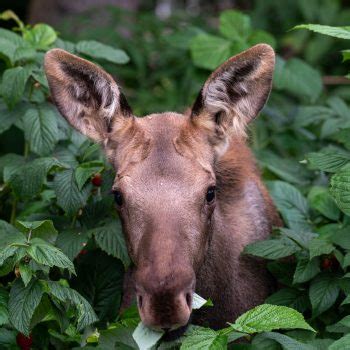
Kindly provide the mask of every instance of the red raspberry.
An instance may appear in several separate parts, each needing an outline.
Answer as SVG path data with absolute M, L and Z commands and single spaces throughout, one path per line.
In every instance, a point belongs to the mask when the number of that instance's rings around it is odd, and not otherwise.
M 97 173 L 98 174 L 95 174 L 93 178 L 91 180 L 92 184 L 97 187 L 100 187 L 102 184 L 102 178 L 101 174 Z
M 32 341 L 32 336 L 30 333 L 29 337 L 27 337 L 23 334 L 22 333 L 18 333 L 16 337 L 16 340 L 17 344 L 21 349 L 22 350 L 30 350 L 33 340 Z

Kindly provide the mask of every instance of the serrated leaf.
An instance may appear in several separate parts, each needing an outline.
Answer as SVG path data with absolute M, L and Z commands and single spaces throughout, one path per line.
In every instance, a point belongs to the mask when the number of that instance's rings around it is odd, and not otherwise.
M 270 296 L 265 300 L 265 303 L 269 304 L 287 306 L 296 310 L 302 313 L 309 307 L 309 303 L 307 295 L 303 294 L 300 290 L 289 288 L 284 288 L 279 290 Z
M 157 332 L 147 327 L 141 322 L 140 322 L 133 333 L 133 337 L 138 346 L 140 350 L 150 350 L 160 339 L 164 333 L 165 332 Z
M 29 68 L 20 67 L 10 68 L 3 72 L 2 81 L 2 92 L 3 98 L 7 105 L 11 109 L 19 102 L 24 93 L 26 83 L 30 76 L 31 72 Z
M 33 276 L 33 273 L 31 269 L 28 265 L 23 262 L 20 262 L 19 265 L 19 270 L 21 278 L 26 288 L 27 286 L 31 280 Z
M 124 64 L 128 62 L 129 58 L 125 51 L 118 49 L 116 49 L 108 45 L 103 44 L 96 41 L 91 40 L 87 41 L 79 41 L 76 45 L 75 49 L 79 52 L 97 59 L 103 59 L 113 63 L 120 64 Z
M 244 254 L 248 254 L 273 260 L 278 259 L 289 256 L 302 249 L 296 244 L 292 241 L 288 239 L 269 239 L 271 240 L 260 241 L 252 243 L 248 245 L 244 248 Z
M 0 326 L 1 326 L 9 322 L 8 304 L 9 294 L 4 288 L 0 287 Z M 1 346 L 1 342 L 0 344 Z
M 186 333 L 184 340 L 181 345 L 180 350 L 223 350 L 227 349 L 227 344 L 228 340 L 227 336 L 208 328 L 197 327 L 191 332 Z
M 342 211 L 348 215 L 350 215 L 350 169 L 342 169 L 331 178 L 331 187 L 330 192 L 338 206 Z
M 101 172 L 104 168 L 103 162 L 97 161 L 93 161 L 89 162 L 83 163 L 78 166 L 75 171 L 75 177 L 79 190 L 83 189 L 82 188 L 89 179 L 94 175 Z
M 0 220 L 0 248 L 2 248 L 8 245 L 15 243 L 25 242 L 26 241 L 26 237 L 13 226 L 5 221 L 4 220 Z M 0 253 L 1 255 L 1 251 L 0 249 Z
M 23 38 L 28 42 L 34 47 L 37 49 L 45 50 L 46 49 L 52 44 L 54 43 L 57 38 L 57 35 L 54 29 L 50 26 L 46 24 L 39 23 L 39 24 L 34 25 L 34 27 L 29 30 L 25 31 Z
M 30 323 L 35 310 L 39 304 L 43 295 L 43 290 L 40 284 L 37 280 L 33 279 L 26 287 L 20 279 L 16 279 L 16 280 L 12 286 L 9 297 L 9 301 L 8 305 L 9 311 L 9 317 L 11 322 L 15 328 L 25 335 L 29 337 L 30 329 Z
M 283 349 L 286 350 L 316 350 L 315 347 L 310 344 L 306 344 L 301 342 L 286 335 L 274 332 L 267 332 L 261 335 L 261 336 L 266 338 L 271 339 L 282 345 Z
M 338 152 L 335 150 L 326 149 L 321 151 L 307 154 L 305 159 L 307 159 L 311 169 L 316 169 L 328 172 L 336 172 L 340 169 L 345 165 L 350 162 L 350 156 L 343 153 Z
M 103 226 L 88 230 L 89 233 L 94 235 L 97 244 L 102 250 L 111 255 L 120 259 L 126 268 L 130 263 L 130 259 L 127 251 L 126 244 L 122 230 L 120 221 L 114 220 L 107 223 Z
M 319 212 L 326 217 L 332 220 L 336 221 L 339 219 L 340 213 L 339 209 L 337 207 L 333 198 L 330 194 L 327 188 L 315 186 L 316 187 L 312 187 L 308 195 L 308 199 L 311 207 Z
M 344 350 L 350 348 L 350 334 L 348 334 L 337 340 L 329 346 L 328 350 Z
M 231 327 L 237 331 L 248 333 L 248 334 L 266 332 L 278 329 L 302 329 L 314 331 L 312 327 L 306 323 L 302 314 L 295 310 L 285 306 L 280 306 L 267 304 L 263 304 L 252 309 L 240 316 Z
M 297 264 L 296 269 L 294 274 L 293 283 L 303 283 L 310 280 L 311 279 L 317 275 L 320 271 L 319 265 L 319 261 L 316 257 L 310 260 L 306 258 L 299 258 Z
M 219 25 L 219 29 L 221 33 L 227 38 L 232 41 L 243 41 L 247 39 L 251 33 L 251 24 L 250 17 L 246 15 L 239 11 L 233 10 L 227 10 L 222 12 L 220 16 Z
M 310 258 L 310 260 L 314 258 L 315 257 L 325 254 L 330 254 L 335 248 L 331 243 L 324 239 L 320 237 L 319 237 L 312 239 L 309 244 Z
M 20 229 L 19 230 L 26 234 L 30 232 L 31 232 L 31 238 L 40 238 L 52 244 L 54 244 L 58 233 L 54 226 L 52 221 L 50 220 L 36 221 L 32 221 L 30 222 L 17 220 L 16 226 Z
M 311 106 L 302 106 L 298 107 L 297 113 L 295 116 L 294 121 L 294 125 L 297 127 L 303 127 L 308 126 L 312 124 L 316 124 L 333 116 L 334 116 L 334 112 L 329 108 L 324 106 L 320 106 L 315 105 Z
M 73 289 L 66 287 L 62 285 L 58 282 L 50 281 L 45 281 L 45 283 L 49 289 L 50 293 L 62 302 L 66 303 L 70 302 L 74 304 L 77 310 L 77 327 L 79 331 L 91 324 L 97 321 L 97 317 L 91 306 L 86 299 L 81 296 L 78 292 Z
M 39 158 L 29 162 L 21 166 L 17 166 L 17 168 L 12 171 L 8 181 L 17 197 L 23 199 L 29 199 L 35 196 L 40 192 L 45 181 L 48 173 L 55 166 L 63 168 L 63 165 L 54 158 L 45 157 L 47 158 Z
M 190 48 L 193 62 L 196 66 L 203 68 L 210 69 L 210 70 L 214 69 L 230 57 L 231 49 L 231 42 L 227 40 L 220 37 L 205 34 L 201 34 L 193 38 L 191 42 Z
M 89 239 L 89 235 L 85 232 L 76 232 L 76 230 L 67 230 L 59 233 L 57 238 L 56 245 L 69 259 L 73 261 L 74 259 L 79 253 L 86 245 Z
M 71 273 L 75 273 L 74 265 L 61 251 L 52 245 L 43 240 L 39 238 L 34 238 L 30 241 L 30 245 L 27 249 L 27 252 L 31 258 L 35 260 L 37 263 L 52 267 L 55 266 L 68 269 Z
M 58 140 L 58 128 L 56 114 L 52 107 L 47 104 L 39 104 L 36 108 L 32 108 L 28 109 L 23 118 L 24 131 L 26 139 L 29 143 L 31 151 L 41 156 L 44 156 L 52 152 Z
M 5 105 L 1 104 L 0 107 L 0 134 L 8 130 L 18 119 L 18 114 L 15 112 L 17 111 L 9 110 Z
M 338 38 L 345 39 L 350 39 L 350 27 L 337 27 L 325 25 L 315 24 L 302 24 L 294 27 L 293 29 L 305 29 L 318 33 Z
M 271 182 L 268 182 L 267 185 L 273 198 L 274 202 L 281 214 L 285 222 L 290 228 L 298 230 L 306 231 L 310 231 L 310 227 L 308 218 L 309 214 L 308 213 L 309 209 L 307 201 L 297 188 L 285 182 L 279 181 L 275 181 Z
M 311 282 L 309 292 L 309 296 L 312 306 L 313 318 L 321 314 L 325 311 L 329 309 L 335 302 L 338 296 L 339 292 L 339 288 L 338 284 L 336 280 L 333 276 L 327 274 L 323 274 L 318 276 Z
M 88 195 L 87 190 L 83 191 L 79 191 L 75 178 L 73 169 L 69 169 L 56 174 L 54 181 L 54 188 L 57 198 L 57 203 L 68 215 L 72 215 L 76 214 L 79 209 L 85 206 Z

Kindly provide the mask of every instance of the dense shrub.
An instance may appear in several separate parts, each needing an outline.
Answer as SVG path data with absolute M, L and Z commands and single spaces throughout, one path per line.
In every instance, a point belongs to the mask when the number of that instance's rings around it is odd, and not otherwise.
M 329 54 L 321 50 L 309 60 L 313 66 L 301 59 L 277 56 L 273 93 L 266 108 L 251 129 L 251 143 L 277 207 L 287 227 L 274 231 L 270 239 L 247 246 L 245 253 L 269 259 L 269 269 L 279 282 L 281 288 L 262 305 L 239 317 L 234 324 L 220 331 L 191 325 L 184 337 L 172 343 L 161 343 L 161 334 L 151 332 L 140 325 L 136 306 L 119 314 L 124 271 L 130 264 L 120 226 L 110 193 L 113 172 L 102 156 L 99 147 L 71 129 L 51 104 L 46 80 L 42 68 L 43 55 L 50 48 L 59 47 L 104 65 L 112 73 L 117 65 L 121 78 L 135 90 L 140 87 L 142 93 L 133 97 L 139 113 L 149 112 L 159 103 L 161 110 L 175 108 L 176 103 L 185 106 L 208 72 L 230 56 L 258 42 L 268 42 L 280 51 L 282 38 L 254 28 L 248 16 L 236 11 L 226 11 L 220 15 L 219 31 L 186 26 L 179 30 L 173 25 L 165 43 L 164 32 L 169 33 L 169 26 L 146 17 L 149 29 L 145 44 L 142 29 L 133 27 L 146 60 L 128 38 L 119 37 L 117 42 L 129 53 L 94 40 L 82 40 L 75 43 L 58 38 L 54 29 L 44 23 L 26 27 L 13 13 L 8 11 L 0 15 L 2 19 L 16 21 L 16 31 L 0 29 L 1 88 L 0 111 L 0 183 L 0 347 L 44 349 L 48 348 L 67 349 L 78 347 L 106 349 L 137 349 L 136 340 L 144 349 L 160 343 L 160 348 L 203 349 L 224 349 L 228 346 L 239 349 L 345 349 L 350 343 L 350 283 L 350 236 L 349 229 L 350 203 L 350 115 L 346 100 L 350 97 L 348 89 L 324 89 L 321 73 L 314 66 L 325 68 L 320 62 Z M 350 38 L 348 28 L 334 29 L 316 26 L 307 28 L 344 38 Z M 309 36 L 303 39 L 305 47 L 322 45 L 322 38 Z M 153 58 L 154 67 L 161 67 L 159 74 L 149 81 L 146 73 Z M 153 53 L 169 45 L 168 56 L 154 58 Z M 148 91 L 152 84 L 159 87 L 153 91 L 159 99 L 151 105 L 152 94 Z M 244 336 L 250 343 L 232 345 L 233 341 Z M 303 31 L 293 31 L 287 38 L 299 38 Z M 187 66 L 185 78 L 176 79 L 177 74 Z M 167 76 L 167 59 L 174 63 Z M 327 50 L 335 49 L 330 38 L 327 42 Z M 189 89 L 183 92 L 187 82 L 192 82 Z M 131 67 L 139 70 L 134 78 Z M 166 101 L 166 93 L 173 95 Z

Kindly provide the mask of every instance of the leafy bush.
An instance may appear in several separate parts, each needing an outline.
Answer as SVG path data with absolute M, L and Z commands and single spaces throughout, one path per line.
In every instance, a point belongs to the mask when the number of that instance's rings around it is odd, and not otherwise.
M 114 66 L 126 64 L 130 57 L 123 51 L 94 40 L 84 40 L 74 43 L 60 39 L 54 29 L 44 23 L 26 27 L 11 11 L 0 14 L 1 19 L 17 21 L 15 32 L 0 28 L 1 89 L 0 110 L 1 155 L 0 160 L 0 208 L 1 212 L 0 233 L 0 347 L 12 349 L 26 341 L 35 349 L 84 347 L 98 349 L 176 348 L 187 349 L 224 349 L 228 347 L 244 349 L 343 349 L 349 345 L 350 263 L 349 217 L 350 213 L 350 176 L 349 111 L 345 99 L 350 96 L 346 90 L 324 91 L 321 73 L 303 60 L 296 58 L 287 59 L 277 55 L 274 89 L 267 107 L 251 129 L 251 141 L 271 193 L 287 227 L 275 231 L 269 240 L 247 246 L 245 253 L 269 259 L 269 269 L 279 282 L 281 288 L 261 305 L 247 312 L 226 328 L 218 331 L 191 325 L 183 337 L 173 342 L 160 342 L 162 334 L 155 334 L 142 326 L 135 306 L 119 313 L 124 272 L 130 263 L 120 225 L 109 193 L 114 175 L 97 146 L 71 129 L 51 104 L 46 80 L 42 68 L 43 55 L 50 48 L 59 47 L 105 65 L 113 72 Z M 255 30 L 248 16 L 236 11 L 227 11 L 220 15 L 219 34 L 196 28 L 174 31 L 166 43 L 171 47 L 170 60 L 181 63 L 174 68 L 169 84 L 164 84 L 160 100 L 170 91 L 182 94 L 175 76 L 184 64 L 188 66 L 187 77 L 180 82 L 193 81 L 190 90 L 195 92 L 206 74 L 205 69 L 212 69 L 233 54 L 259 41 L 266 41 L 277 47 L 278 43 L 268 32 Z M 120 38 L 138 72 L 133 82 L 134 88 L 146 78 L 147 63 L 139 61 L 140 53 L 124 39 Z M 163 32 L 153 23 L 151 27 L 155 38 L 148 50 L 149 57 L 160 43 Z M 151 99 L 148 82 L 141 85 L 144 96 L 137 107 L 140 112 L 152 107 L 141 107 Z M 124 79 L 132 79 L 127 67 L 118 66 Z M 231 342 L 243 337 L 251 342 L 237 345 Z M 152 84 L 158 84 L 166 72 L 162 71 Z M 167 104 L 171 107 L 178 99 L 174 97 Z

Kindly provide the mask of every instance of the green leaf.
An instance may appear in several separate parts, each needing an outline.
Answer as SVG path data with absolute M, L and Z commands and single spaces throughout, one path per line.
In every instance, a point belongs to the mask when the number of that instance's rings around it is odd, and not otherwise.
M 348 226 L 343 227 L 343 228 L 335 230 L 332 234 L 330 238 L 333 243 L 339 246 L 344 249 L 350 249 L 350 243 L 349 226 Z
M 310 227 L 308 221 L 308 211 L 309 209 L 307 201 L 297 188 L 285 182 L 279 181 L 275 181 L 271 182 L 268 182 L 267 185 L 273 198 L 274 202 L 281 214 L 286 224 L 291 228 L 296 230 L 309 231 Z
M 0 329 L 0 347 L 7 350 L 18 350 L 16 339 L 17 332 L 14 330 L 9 330 L 3 327 L 1 328 Z
M 9 321 L 8 304 L 9 294 L 4 288 L 0 287 L 0 326 L 1 326 L 8 323 Z M 0 344 L 1 346 L 1 342 Z
M 97 317 L 91 306 L 86 299 L 81 296 L 78 292 L 73 289 L 66 287 L 62 285 L 58 282 L 50 281 L 42 281 L 42 283 L 45 283 L 49 289 L 50 294 L 51 294 L 64 303 L 70 302 L 74 304 L 77 310 L 78 319 L 77 320 L 77 327 L 79 331 L 83 329 L 87 326 L 97 321 Z
M 340 212 L 334 201 L 327 188 L 315 186 L 316 187 L 312 187 L 308 195 L 308 199 L 311 207 L 319 212 L 326 217 L 332 220 L 337 221 L 340 215 Z
M 326 329 L 328 332 L 337 333 L 349 333 L 350 331 L 350 315 L 343 317 L 342 319 L 334 324 L 327 326 Z
M 262 241 L 258 241 L 247 245 L 244 249 L 243 253 L 274 260 L 289 256 L 300 250 L 301 248 L 291 240 L 286 238 L 281 239 L 273 239 Z
M 181 345 L 180 350 L 223 350 L 227 349 L 227 344 L 228 340 L 227 336 L 208 328 L 196 327 L 193 331 L 186 333 L 184 340 Z
M 88 162 L 81 164 L 76 168 L 75 173 L 75 177 L 79 190 L 83 189 L 82 188 L 89 179 L 94 175 L 101 172 L 104 168 L 103 162 L 97 161 L 90 161 L 92 162 Z
M 297 114 L 295 115 L 294 122 L 294 126 L 298 128 L 308 126 L 314 124 L 320 123 L 321 121 L 326 120 L 331 117 L 334 116 L 334 111 L 327 107 L 314 105 L 312 106 L 302 106 L 298 107 Z
M 333 245 L 326 240 L 320 237 L 319 237 L 312 239 L 309 244 L 310 256 L 310 260 L 314 258 L 315 257 L 325 254 L 329 254 L 335 249 Z
M 227 10 L 222 12 L 220 16 L 220 22 L 219 29 L 221 33 L 227 38 L 232 41 L 242 41 L 246 40 L 251 33 L 251 26 L 250 17 L 246 15 L 241 12 L 233 10 Z
M 350 334 L 347 334 L 330 345 L 328 349 L 331 350 L 344 350 L 350 348 Z
M 17 220 L 16 226 L 20 229 L 19 230 L 26 234 L 30 233 L 31 231 L 31 238 L 40 238 L 52 244 L 54 244 L 58 233 L 54 226 L 52 220 L 34 221 L 29 222 Z
M 8 180 L 14 192 L 18 198 L 25 199 L 29 199 L 35 196 L 40 192 L 45 181 L 48 173 L 52 168 L 56 166 L 61 168 L 65 166 L 55 159 L 46 157 L 47 158 L 39 158 L 29 162 L 21 166 L 17 166 L 17 169 L 13 170 Z
M 9 68 L 3 72 L 2 81 L 2 93 L 4 100 L 10 109 L 11 109 L 19 102 L 22 97 L 24 93 L 26 83 L 30 76 L 31 70 L 27 68 L 21 67 L 17 67 L 13 68 Z
M 19 269 L 20 275 L 25 286 L 26 288 L 27 286 L 31 280 L 33 276 L 33 272 L 32 271 L 28 265 L 29 264 L 23 263 L 25 262 L 20 262 L 19 265 Z
M 73 169 L 69 169 L 56 174 L 54 181 L 54 188 L 57 198 L 57 203 L 68 215 L 72 215 L 76 214 L 79 209 L 85 206 L 88 195 L 89 194 L 87 190 L 80 192 L 75 179 L 75 178 Z
M 52 152 L 58 140 L 58 127 L 57 122 L 56 113 L 53 108 L 47 104 L 41 104 L 34 108 L 34 107 L 27 110 L 27 111 L 23 117 L 23 122 L 24 128 L 25 138 L 29 143 L 31 151 L 41 156 L 44 156 Z
M 252 309 L 240 316 L 231 327 L 237 331 L 248 333 L 248 334 L 266 332 L 277 329 L 302 329 L 314 331 L 312 327 L 306 323 L 302 314 L 295 310 L 285 306 L 280 306 L 267 304 L 263 304 Z
M 2 248 L 8 245 L 15 243 L 19 243 L 24 242 L 26 241 L 26 237 L 13 226 L 5 221 L 1 220 L 0 221 L 0 248 Z M 2 253 L 0 249 L 0 254 Z
M 269 33 L 262 30 L 256 30 L 249 36 L 248 41 L 251 46 L 253 46 L 261 43 L 265 43 L 268 44 L 274 48 L 276 47 L 276 39 L 270 34 Z
M 303 283 L 310 280 L 311 279 L 317 275 L 320 271 L 319 264 L 319 260 L 316 258 L 310 260 L 306 258 L 299 258 L 297 264 L 296 269 L 294 274 L 293 283 Z
M 190 48 L 193 62 L 196 66 L 207 69 L 211 70 L 216 68 L 222 63 L 230 57 L 231 53 L 231 42 L 227 40 L 220 37 L 205 34 L 201 34 L 193 38 L 191 42 Z
M 323 274 L 318 276 L 311 282 L 309 292 L 309 296 L 311 303 L 312 307 L 313 317 L 316 317 L 321 314 L 325 311 L 329 309 L 335 302 L 338 296 L 339 292 L 339 287 L 336 278 L 328 274 Z
M 302 60 L 295 58 L 285 61 L 281 58 L 277 56 L 276 63 L 276 67 L 274 75 L 274 85 L 276 89 L 285 90 L 293 94 L 304 99 L 308 99 L 313 103 L 320 95 L 323 88 L 322 78 L 319 72 Z
M 37 263 L 52 267 L 55 266 L 68 269 L 71 273 L 75 273 L 74 265 L 61 251 L 52 245 L 43 240 L 39 238 L 34 238 L 30 241 L 30 245 L 27 249 L 27 252 Z
M 284 288 L 279 290 L 270 296 L 265 300 L 265 303 L 269 304 L 287 306 L 291 308 L 295 309 L 300 312 L 304 312 L 309 306 L 308 296 L 304 294 L 300 291 L 296 289 L 288 288 Z
M 16 34 L 3 28 L 0 28 L 0 59 L 3 56 L 7 57 L 10 62 L 14 64 L 15 58 L 14 60 L 15 53 L 18 47 L 18 43 L 17 43 L 12 40 L 14 36 L 20 37 Z
M 124 64 L 129 62 L 129 58 L 127 54 L 122 50 L 114 48 L 108 45 L 103 44 L 96 41 L 91 40 L 87 41 L 79 41 L 75 48 L 79 52 L 97 59 L 103 59 L 113 63 L 120 64 Z
M 30 329 L 30 323 L 33 316 L 35 310 L 39 304 L 43 295 L 43 291 L 40 284 L 37 280 L 33 279 L 26 287 L 20 279 L 16 279 L 12 286 L 9 297 L 9 301 L 8 305 L 9 311 L 9 317 L 11 322 L 16 329 L 25 335 L 29 337 Z
M 338 38 L 345 39 L 350 39 L 350 27 L 337 27 L 325 25 L 315 24 L 302 24 L 294 27 L 293 29 L 305 29 L 318 33 Z
M 282 345 L 283 349 L 288 350 L 316 350 L 315 347 L 310 344 L 305 344 L 301 342 L 286 335 L 278 333 L 272 332 L 268 332 L 263 334 L 262 333 L 261 337 L 271 339 Z
M 26 30 L 23 36 L 24 39 L 37 49 L 44 50 L 49 49 L 50 45 L 54 43 L 57 38 L 57 35 L 53 28 L 46 24 L 39 23 L 39 24 L 34 25 L 34 27 L 29 30 Z
M 4 132 L 10 128 L 18 119 L 18 115 L 15 111 L 11 110 L 9 110 L 6 106 L 1 104 L 0 107 L 0 134 Z
M 199 295 L 195 293 L 193 293 L 192 308 L 193 309 L 199 309 L 207 303 L 207 300 L 203 298 Z
M 338 206 L 342 211 L 348 215 L 350 215 L 350 169 L 347 168 L 339 171 L 339 172 L 332 176 L 331 181 L 331 187 L 330 191 Z
M 89 235 L 85 232 L 77 232 L 74 230 L 67 230 L 59 233 L 57 238 L 56 245 L 70 260 L 73 260 L 86 245 L 89 239 Z
M 147 327 L 141 322 L 140 322 L 133 333 L 133 337 L 138 346 L 140 350 L 148 350 L 152 348 L 160 339 L 164 333 L 163 331 L 157 332 Z
M 79 258 L 79 263 L 77 266 L 77 277 L 72 280 L 72 287 L 76 290 L 90 303 L 97 315 L 98 319 L 102 322 L 108 322 L 113 321 L 117 317 L 122 298 L 124 270 L 124 267 L 120 261 L 100 251 L 92 251 Z
M 121 222 L 117 220 L 112 221 L 108 222 L 103 226 L 91 229 L 87 232 L 94 235 L 97 245 L 104 251 L 108 254 L 118 258 L 122 261 L 125 267 L 126 267 L 130 264 L 130 260 L 127 249 L 126 244 L 122 230 Z
M 337 152 L 336 150 L 326 149 L 318 152 L 310 153 L 305 156 L 309 164 L 311 169 L 316 169 L 328 172 L 336 172 L 340 169 L 345 165 L 350 162 L 350 156 L 344 153 Z

